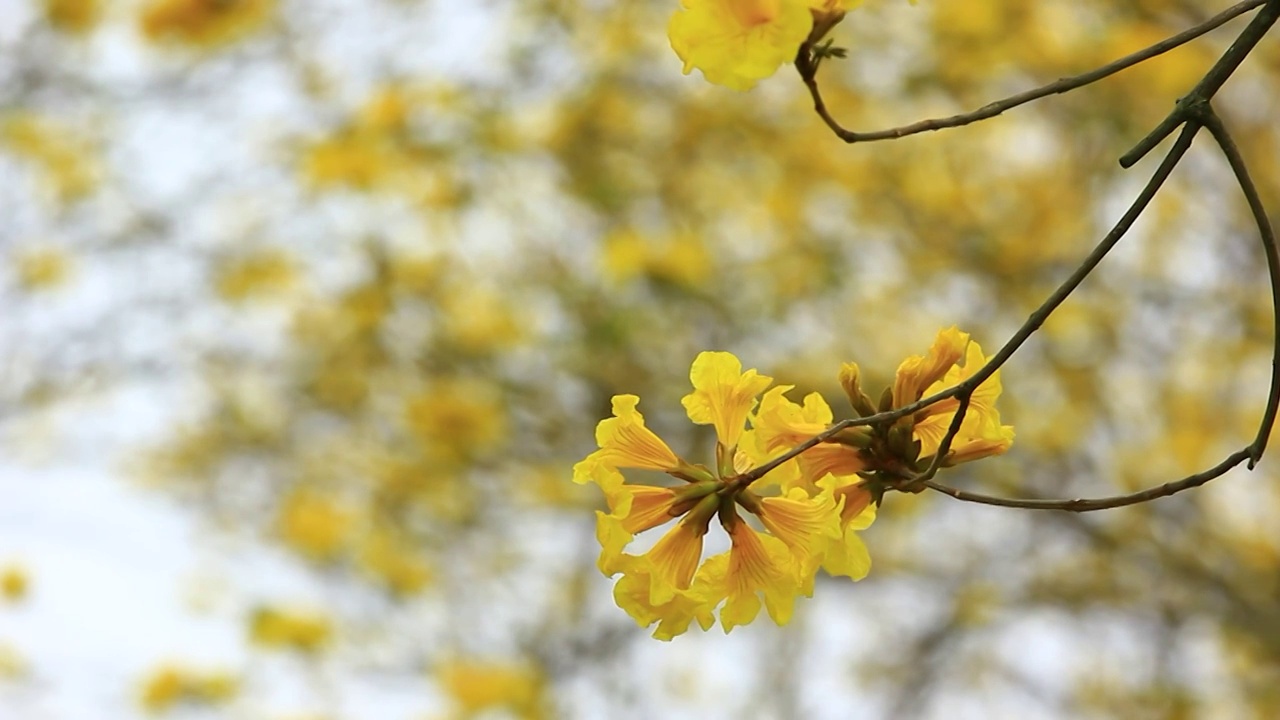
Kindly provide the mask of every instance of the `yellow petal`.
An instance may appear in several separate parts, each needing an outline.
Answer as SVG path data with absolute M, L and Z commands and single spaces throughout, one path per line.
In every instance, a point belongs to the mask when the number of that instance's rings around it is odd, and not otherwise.
M 895 407 L 901 407 L 920 399 L 922 391 L 941 379 L 964 354 L 969 340 L 969 335 L 960 331 L 954 326 L 939 332 L 929 352 L 924 356 L 911 356 L 902 362 L 897 371 L 893 393 L 893 402 Z
M 681 522 L 667 532 L 646 555 L 652 568 L 653 578 L 650 601 L 654 605 L 665 603 L 675 596 L 676 591 L 689 589 L 701 557 L 704 529 L 698 528 L 696 523 Z
M 596 436 L 600 450 L 592 454 L 598 461 L 620 468 L 650 469 L 665 472 L 679 467 L 679 459 L 664 441 L 645 426 L 643 416 L 635 409 L 640 399 L 634 395 L 617 395 L 612 400 L 613 413 L 615 417 L 603 420 L 597 426 Z
M 724 580 L 725 603 L 719 614 L 722 626 L 727 633 L 735 626 L 750 623 L 758 613 L 761 604 L 757 593 L 762 593 L 767 611 L 776 624 L 785 625 L 791 619 L 795 597 L 801 590 L 798 573 L 794 567 L 790 552 L 780 540 L 759 533 L 740 520 L 728 528 L 732 543 Z
M 744 429 L 748 415 L 755 404 L 757 396 L 772 384 L 772 378 L 760 375 L 753 369 L 742 372 L 741 363 L 734 355 L 726 352 L 701 352 L 692 365 L 690 376 L 695 390 L 681 400 L 690 418 L 694 423 L 714 425 L 720 443 L 726 447 L 735 447 Z

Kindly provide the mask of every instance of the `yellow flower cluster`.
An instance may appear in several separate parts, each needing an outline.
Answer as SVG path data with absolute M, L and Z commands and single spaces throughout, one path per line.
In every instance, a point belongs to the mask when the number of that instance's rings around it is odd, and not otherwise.
M 461 660 L 446 663 L 437 670 L 437 677 L 442 686 L 452 698 L 460 717 L 487 716 L 496 710 L 507 710 L 510 717 L 535 720 L 546 716 L 545 679 L 541 671 L 531 664 L 515 662 L 487 662 L 472 660 Z
M 672 47 L 683 62 L 686 75 L 696 66 L 708 81 L 738 90 L 748 90 L 759 80 L 770 76 L 783 64 L 793 59 L 804 41 L 817 41 L 844 17 L 845 12 L 861 4 L 861 0 L 682 0 L 680 9 L 673 16 L 669 24 L 668 33 Z
M 667 640 L 686 631 L 695 619 L 705 631 L 713 624 L 716 610 L 725 632 L 755 619 L 762 605 L 778 625 L 789 622 L 796 597 L 811 595 L 817 570 L 861 580 L 870 570 L 870 557 L 857 532 L 872 524 L 881 494 L 896 481 L 907 480 L 929 466 L 959 406 L 955 399 L 939 402 L 895 422 L 848 428 L 756 478 L 754 471 L 832 426 L 832 408 L 815 392 L 798 405 L 784 396 L 791 386 L 770 387 L 773 379 L 742 368 L 739 360 L 727 352 L 703 352 L 690 369 L 694 390 L 682 400 L 691 421 L 714 427 L 717 439 L 714 468 L 687 462 L 646 426 L 633 394 L 613 397 L 613 416 L 600 422 L 595 433 L 599 448 L 573 468 L 576 483 L 594 482 L 603 490 L 610 512 L 597 511 L 598 567 L 606 576 L 622 575 L 614 589 L 615 601 L 644 628 L 658 623 L 654 637 Z M 964 380 L 985 364 L 980 346 L 952 327 L 941 332 L 927 355 L 910 357 L 900 365 L 895 382 L 877 408 L 861 390 L 857 365 L 845 364 L 839 376 L 855 411 L 862 417 L 903 406 Z M 1001 425 L 994 403 L 1000 392 L 998 373 L 978 387 L 942 466 L 1003 453 L 1012 443 L 1012 427 Z M 627 483 L 622 469 L 659 471 L 685 482 L 677 488 Z M 714 516 L 728 535 L 730 550 L 702 560 L 703 539 Z M 636 535 L 680 518 L 646 553 L 635 555 L 624 552 Z
M 274 8 L 274 0 L 153 0 L 142 9 L 140 28 L 143 36 L 153 42 L 172 41 L 207 47 L 212 47 L 235 41 L 264 25 L 269 19 Z
M 139 702 L 146 711 L 153 714 L 163 713 L 182 703 L 200 706 L 212 707 L 226 704 L 235 698 L 239 691 L 239 679 L 224 670 L 206 671 L 178 665 L 166 664 L 157 668 L 143 681 L 140 693 Z
M 256 608 L 250 618 L 249 636 L 253 643 L 268 648 L 291 650 L 305 654 L 314 654 L 325 648 L 332 641 L 333 627 L 329 618 L 315 611 L 267 606 Z

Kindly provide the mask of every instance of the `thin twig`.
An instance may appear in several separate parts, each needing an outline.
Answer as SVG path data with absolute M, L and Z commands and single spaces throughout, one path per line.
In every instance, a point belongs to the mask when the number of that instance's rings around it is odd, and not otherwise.
M 1200 473 L 1156 487 L 1129 494 L 1109 497 L 1085 499 L 1029 499 L 1000 497 L 965 491 L 929 480 L 923 483 L 926 487 L 961 501 L 1012 508 L 1039 510 L 1058 510 L 1072 512 L 1088 512 L 1129 506 L 1176 494 L 1205 484 L 1221 476 L 1244 461 L 1251 458 L 1253 447 L 1247 447 L 1231 454 L 1217 465 Z
M 1280 17 L 1280 0 L 1267 0 L 1265 7 L 1258 13 L 1227 50 L 1189 93 L 1178 101 L 1174 110 L 1146 136 L 1120 158 L 1121 167 L 1128 168 L 1135 164 L 1167 137 L 1192 114 L 1198 112 L 1196 106 L 1209 101 L 1251 52 L 1256 45 Z
M 1250 447 L 1251 452 L 1248 466 L 1251 471 L 1261 458 L 1274 425 L 1280 403 L 1280 256 L 1273 228 L 1256 187 L 1250 176 L 1243 156 L 1224 124 L 1210 106 L 1206 107 L 1199 120 L 1212 135 L 1222 151 L 1244 194 L 1258 229 L 1266 259 L 1271 286 L 1273 317 L 1273 352 L 1271 381 L 1267 403 L 1255 438 Z
M 802 45 L 795 60 L 796 67 L 813 100 L 815 111 L 833 132 L 846 143 L 865 142 L 899 138 L 924 132 L 959 127 L 1000 115 L 1008 110 L 1051 95 L 1064 93 L 1095 82 L 1176 48 L 1217 28 L 1237 17 L 1263 4 L 1268 0 L 1245 0 L 1198 25 L 1108 64 L 1079 75 L 1066 78 L 992 102 L 974 111 L 943 118 L 928 119 L 889 129 L 867 132 L 855 132 L 842 127 L 827 108 L 816 79 L 819 62 L 808 43 Z
M 1150 202 L 1189 148 L 1199 126 L 1189 122 L 1168 154 L 1126 212 L 1072 274 L 1033 312 L 1019 329 L 982 368 L 973 375 L 956 385 L 900 408 L 860 418 L 849 418 L 838 422 L 820 433 L 743 475 L 743 482 L 752 482 L 807 450 L 830 439 L 846 428 L 893 421 L 948 398 L 970 394 L 1010 359 L 1013 355 L 1083 281 L 1128 231 Z
M 940 443 L 929 466 L 925 472 L 908 481 L 908 485 L 922 484 L 934 478 L 949 453 L 953 441 L 960 429 L 968 410 L 973 390 L 957 394 L 958 406 L 950 424 Z

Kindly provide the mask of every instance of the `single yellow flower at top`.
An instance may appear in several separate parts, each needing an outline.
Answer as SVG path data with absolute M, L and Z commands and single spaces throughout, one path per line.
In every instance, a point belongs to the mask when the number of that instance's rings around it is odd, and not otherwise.
M 714 425 L 720 443 L 726 448 L 736 447 L 744 429 L 748 415 L 755 405 L 756 399 L 772 382 L 773 378 L 757 374 L 755 368 L 742 372 L 741 362 L 729 352 L 701 352 L 695 360 L 689 373 L 695 390 L 681 400 L 689 416 L 694 423 Z
M 668 30 L 671 46 L 684 63 L 683 71 L 687 74 L 697 67 L 708 81 L 737 90 L 749 90 L 758 80 L 771 76 L 783 64 L 793 59 L 814 26 L 809 4 L 804 0 L 682 0 L 682 8 L 673 15 Z

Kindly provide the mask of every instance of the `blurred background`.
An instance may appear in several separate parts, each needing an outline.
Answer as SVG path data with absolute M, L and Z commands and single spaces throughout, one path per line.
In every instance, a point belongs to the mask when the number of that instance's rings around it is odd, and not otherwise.
M 777 381 L 839 399 L 838 363 L 857 360 L 875 396 L 904 356 L 925 351 L 938 328 L 958 323 L 991 353 L 1100 238 L 1155 167 L 1159 154 L 1126 173 L 1115 161 L 1197 81 L 1246 20 L 1112 79 L 969 128 L 846 147 L 822 127 L 790 67 L 743 95 L 683 75 L 664 33 L 676 0 L 0 0 L 0 719 L 15 720 L 152 717 L 287 720 L 357 718 L 1277 718 L 1280 706 L 1280 459 L 1157 503 L 1092 515 L 1036 514 L 959 503 L 938 495 L 890 495 L 866 539 L 875 564 L 863 583 L 823 579 L 788 628 L 768 623 L 656 642 L 612 604 L 611 583 L 594 569 L 596 490 L 569 481 L 614 393 L 638 393 L 648 422 L 688 458 L 705 460 L 710 435 L 685 421 L 679 401 L 698 350 L 729 350 Z M 1206 135 L 1193 149 L 1135 231 L 1004 370 L 1003 416 L 1019 433 L 1010 455 L 944 473 L 945 483 L 987 492 L 1068 497 L 1130 491 L 1196 472 L 1251 441 L 1266 396 L 1271 309 L 1261 250 L 1233 179 Z M 821 79 L 836 117 L 864 131 L 954 112 L 1109 61 L 1207 18 L 1229 2 L 1061 0 L 869 0 L 833 33 L 850 58 L 824 65 Z M 1280 44 L 1267 37 L 1216 100 L 1273 211 L 1280 204 Z

